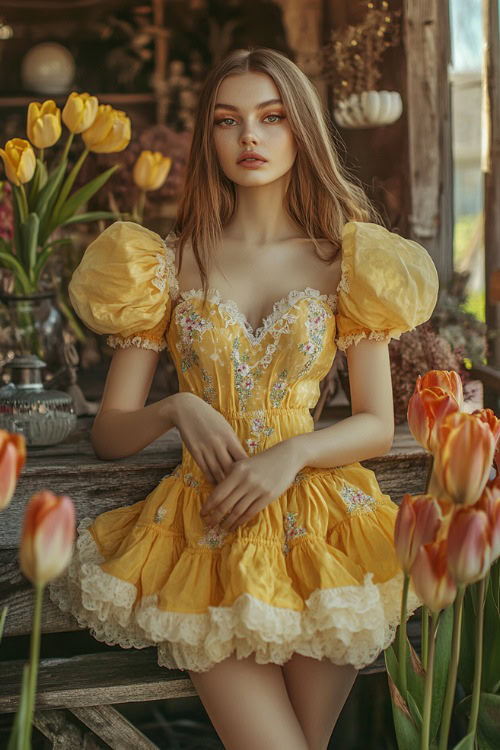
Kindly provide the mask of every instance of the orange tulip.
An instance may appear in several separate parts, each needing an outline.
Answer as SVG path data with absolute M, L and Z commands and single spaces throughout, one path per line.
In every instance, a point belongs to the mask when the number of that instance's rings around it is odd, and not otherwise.
M 448 534 L 448 568 L 456 583 L 467 585 L 483 578 L 487 573 L 491 563 L 490 528 L 488 517 L 485 512 L 474 507 L 464 507 L 456 510 L 449 527 Z
M 429 452 L 433 452 L 433 446 L 432 442 L 435 431 L 436 425 L 449 414 L 460 411 L 463 400 L 463 395 L 461 381 L 457 373 L 444 371 L 431 371 L 423 377 L 418 376 L 414 392 L 409 401 L 407 413 L 408 424 L 413 437 Z M 437 377 L 442 374 L 443 378 Z M 456 378 L 450 376 L 455 374 Z
M 413 496 L 407 493 L 403 498 L 396 518 L 394 534 L 396 554 L 400 565 L 405 573 L 409 574 L 421 545 L 435 541 L 436 537 L 441 525 L 441 510 L 436 500 L 429 495 L 419 495 Z
M 489 481 L 480 499 L 474 507 L 484 511 L 488 517 L 490 532 L 491 564 L 493 564 L 500 555 L 500 477 L 497 476 L 494 480 Z
M 9 504 L 13 496 L 18 478 L 25 463 L 26 459 L 26 444 L 24 435 L 17 433 L 10 433 L 6 430 L 0 429 L 0 510 L 4 510 Z
M 462 412 L 456 412 L 448 415 L 436 425 L 435 434 L 433 471 L 428 489 L 429 494 L 460 505 L 472 505 L 478 501 L 488 481 L 495 450 L 495 442 L 493 433 L 489 425 L 479 415 Z
M 447 541 L 443 540 L 421 546 L 419 550 L 411 571 L 412 580 L 416 593 L 432 612 L 436 613 L 450 604 L 454 601 L 457 591 L 456 585 L 448 569 L 447 562 Z
M 26 508 L 20 546 L 20 566 L 23 573 L 33 584 L 44 585 L 61 574 L 71 560 L 73 544 L 75 537 L 75 509 L 72 500 L 67 496 L 57 496 L 51 492 L 44 490 L 32 496 Z

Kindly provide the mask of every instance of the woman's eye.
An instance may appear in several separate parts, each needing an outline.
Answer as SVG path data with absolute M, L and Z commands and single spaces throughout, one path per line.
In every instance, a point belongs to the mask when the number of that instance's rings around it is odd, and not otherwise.
M 278 118 L 271 121 L 274 122 L 285 119 L 285 117 L 281 115 L 275 114 L 269 114 L 271 115 L 267 115 L 264 119 L 266 120 L 269 118 Z
M 218 125 L 222 124 L 226 124 L 229 122 L 227 121 L 234 122 L 235 122 L 234 118 L 227 117 L 216 121 L 217 126 Z

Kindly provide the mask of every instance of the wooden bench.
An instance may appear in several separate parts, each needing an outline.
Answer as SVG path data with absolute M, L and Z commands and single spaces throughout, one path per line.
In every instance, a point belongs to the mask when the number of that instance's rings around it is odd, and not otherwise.
M 181 443 L 178 431 L 174 429 L 134 456 L 111 462 L 96 459 L 90 444 L 89 433 L 93 417 L 80 417 L 76 431 L 61 445 L 30 450 L 11 505 L 1 514 L 0 533 L 0 607 L 9 605 L 3 639 L 0 645 L 0 713 L 17 711 L 24 659 L 9 659 L 10 641 L 19 636 L 29 636 L 32 622 L 33 588 L 20 571 L 18 563 L 18 546 L 25 506 L 32 494 L 46 487 L 57 494 L 69 494 L 75 504 L 78 520 L 87 515 L 92 517 L 118 506 L 131 504 L 145 497 L 181 460 Z M 77 748 L 89 746 L 83 744 L 81 722 L 95 734 L 93 747 L 103 747 L 98 738 L 117 750 L 142 750 L 156 748 L 155 744 L 114 708 L 113 704 L 195 696 L 196 692 L 187 672 L 158 667 L 155 647 L 138 650 L 104 646 L 108 651 L 42 658 L 39 667 L 34 725 L 60 747 Z M 394 444 L 388 455 L 362 463 L 375 472 L 382 489 L 398 503 L 405 492 L 423 492 L 429 457 L 410 435 L 407 425 L 397 426 Z M 42 634 L 71 634 L 84 630 L 71 615 L 63 613 L 52 603 L 46 590 L 43 604 Z M 315 426 L 318 430 L 350 414 L 349 407 L 332 414 L 330 410 L 325 409 Z M 416 616 L 409 623 L 410 640 L 419 651 L 419 621 Z M 374 663 L 363 670 L 363 675 L 384 670 L 383 653 Z M 67 720 L 73 714 L 79 721 L 73 724 Z

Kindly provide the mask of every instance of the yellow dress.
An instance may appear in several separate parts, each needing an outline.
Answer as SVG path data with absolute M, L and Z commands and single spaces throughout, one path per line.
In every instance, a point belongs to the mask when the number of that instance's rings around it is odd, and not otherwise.
M 356 463 L 330 469 L 305 466 L 288 489 L 255 516 L 230 533 L 217 526 L 207 530 L 199 511 L 212 488 L 183 444 L 182 461 L 144 500 L 80 520 L 72 563 L 49 587 L 52 601 L 86 627 L 97 640 L 127 648 L 156 645 L 159 666 L 205 671 L 234 652 L 240 659 L 254 653 L 257 663 L 284 663 L 295 653 L 363 668 L 392 642 L 399 619 L 402 578 L 394 552 L 393 532 L 398 506 L 379 487 L 374 472 Z M 167 346 L 176 367 L 181 391 L 193 391 L 225 416 L 249 456 L 300 433 L 314 431 L 311 410 L 319 398 L 319 383 L 330 370 L 338 346 L 342 350 L 365 337 L 388 341 L 428 320 L 437 301 L 438 277 L 434 263 L 423 247 L 376 224 L 349 221 L 343 229 L 341 281 L 328 296 L 314 289 L 294 290 L 274 305 L 273 311 L 255 332 L 233 300 L 223 300 L 217 290 L 210 289 L 208 312 L 202 315 L 202 291 L 193 289 L 179 294 L 175 266 L 175 234 L 165 238 L 135 223 L 116 221 L 88 247 L 68 289 L 75 311 L 92 331 L 107 335 L 111 347 L 139 346 L 160 351 Z M 422 604 L 410 589 L 409 612 Z

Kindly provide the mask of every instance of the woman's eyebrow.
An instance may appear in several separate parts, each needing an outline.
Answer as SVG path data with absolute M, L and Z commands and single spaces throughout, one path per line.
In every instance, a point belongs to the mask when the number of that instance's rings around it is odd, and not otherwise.
M 282 104 L 282 100 L 278 98 L 274 98 L 263 102 L 257 105 L 255 109 L 259 110 L 271 105 Z M 237 112 L 238 108 L 232 105 L 220 103 L 215 103 L 215 109 L 225 109 Z

